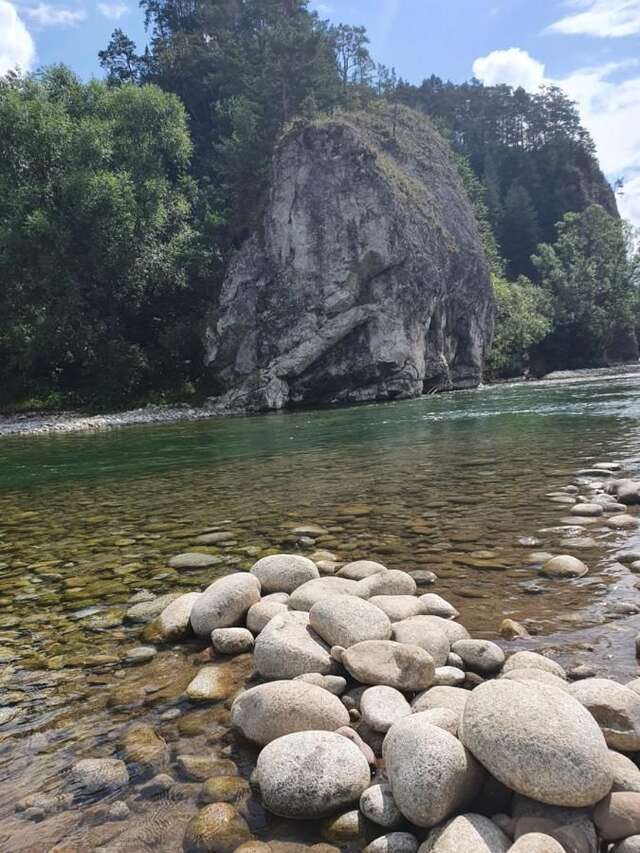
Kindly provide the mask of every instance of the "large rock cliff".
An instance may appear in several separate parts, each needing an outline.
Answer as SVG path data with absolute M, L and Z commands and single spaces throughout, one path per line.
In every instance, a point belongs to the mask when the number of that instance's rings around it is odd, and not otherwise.
M 492 335 L 494 307 L 489 275 L 473 213 L 447 147 L 426 119 L 406 108 L 385 108 L 371 114 L 355 114 L 300 124 L 285 135 L 275 152 L 272 181 L 261 228 L 242 248 L 230 266 L 218 304 L 209 321 L 206 336 L 208 362 L 222 396 L 217 405 L 230 410 L 259 411 L 292 406 L 414 397 L 431 390 L 474 387 L 481 379 L 483 359 Z

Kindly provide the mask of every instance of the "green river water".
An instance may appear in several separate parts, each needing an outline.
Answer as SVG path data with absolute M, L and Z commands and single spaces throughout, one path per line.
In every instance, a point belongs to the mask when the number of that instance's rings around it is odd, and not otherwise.
M 622 617 L 614 611 L 620 602 L 640 602 L 635 577 L 615 559 L 621 548 L 640 547 L 640 535 L 612 531 L 599 520 L 580 531 L 568 530 L 570 506 L 549 495 L 576 481 L 578 471 L 600 461 L 620 461 L 631 476 L 640 473 L 640 373 L 562 382 L 504 386 L 384 405 L 62 435 L 0 438 L 0 851 L 180 851 L 184 826 L 197 807 L 201 783 L 180 773 L 176 756 L 211 754 L 232 759 L 247 776 L 255 756 L 228 734 L 228 701 L 199 707 L 184 698 L 184 689 L 207 654 L 198 646 L 163 647 L 152 661 L 135 667 L 124 664 L 127 651 L 140 644 L 141 626 L 124 618 L 132 598 L 203 588 L 218 575 L 249 567 L 260 556 L 278 551 L 308 553 L 319 548 L 334 552 L 340 561 L 370 557 L 398 570 L 429 569 L 439 575 L 434 590 L 454 603 L 471 634 L 495 638 L 505 616 L 524 622 L 535 637 L 519 645 L 529 648 L 552 647 L 563 662 L 589 662 L 623 678 L 638 675 L 633 643 L 640 617 Z M 160 797 L 145 796 L 136 779 L 122 796 L 131 812 L 127 820 L 115 821 L 106 813 L 112 801 L 67 801 L 25 812 L 24 799 L 35 794 L 52 799 L 67 791 L 66 772 L 77 758 L 119 756 L 121 733 L 134 721 L 152 724 L 169 744 L 175 787 Z M 241 805 L 257 838 L 289 844 L 318 841 L 317 831 L 272 821 L 252 797 Z M 544 581 L 529 554 L 539 550 L 577 555 L 590 566 L 590 574 L 578 581 Z M 167 566 L 171 555 L 199 550 L 220 557 L 214 570 L 180 572 Z M 250 658 L 227 663 L 231 696 L 251 671 Z M 197 547 L 195 539 L 209 529 L 231 534 L 219 547 Z M 310 523 L 327 530 L 312 543 L 300 543 L 292 529 Z M 593 540 L 577 551 L 565 544 L 577 536 Z M 540 540 L 529 548 L 519 542 L 525 536 Z

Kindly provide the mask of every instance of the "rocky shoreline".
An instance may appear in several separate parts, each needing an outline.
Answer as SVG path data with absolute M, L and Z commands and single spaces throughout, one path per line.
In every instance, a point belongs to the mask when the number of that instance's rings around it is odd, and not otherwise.
M 72 411 L 45 413 L 28 413 L 12 415 L 0 415 L 0 437 L 44 435 L 99 431 L 137 425 L 167 424 L 207 420 L 233 415 L 239 415 L 237 411 L 225 411 L 212 400 L 210 404 L 198 407 L 182 404 L 172 406 L 154 405 L 110 414 L 90 415 Z M 640 365 L 634 364 L 612 368 L 590 369 L 558 372 L 547 376 L 540 380 L 506 380 L 495 385 L 510 385 L 525 384 L 529 386 L 554 384 L 558 385 L 625 375 L 636 375 L 640 370 Z
M 140 796 L 177 796 L 172 763 L 199 787 L 199 810 L 189 815 L 182 840 L 184 853 L 268 853 L 288 849 L 255 824 L 256 803 L 275 819 L 315 826 L 317 853 L 341 850 L 385 853 L 639 853 L 640 844 L 640 678 L 621 685 L 585 665 L 564 668 L 549 655 L 520 650 L 509 654 L 495 641 L 471 638 L 450 602 L 427 590 L 438 578 L 427 570 L 397 571 L 367 559 L 341 565 L 328 550 L 306 556 L 277 554 L 261 558 L 249 570 L 220 577 L 203 591 L 166 596 L 132 605 L 127 618 L 142 624 L 141 645 L 129 650 L 131 664 L 153 659 L 158 647 L 199 643 L 201 667 L 184 692 L 190 703 L 226 707 L 230 713 L 229 738 L 212 734 L 206 754 L 171 757 L 170 745 L 149 725 L 131 724 L 119 741 L 117 757 L 84 757 L 71 767 L 62 809 L 83 798 L 104 803 L 108 821 L 132 819 L 126 799 L 134 785 Z M 565 488 L 575 523 L 599 517 L 613 530 L 637 530 L 640 482 L 619 478 L 616 463 L 596 463 Z M 572 554 L 541 555 L 541 575 L 568 584 L 588 574 L 589 568 Z M 177 569 L 201 568 L 212 556 L 184 553 L 171 559 Z M 243 744 L 254 758 L 242 770 L 228 757 L 232 743 Z M 507 618 L 500 629 L 504 639 L 529 636 L 523 626 Z M 629 549 L 618 556 L 633 574 L 640 572 L 640 554 Z M 24 816 L 37 821 L 42 802 L 21 804 Z M 311 524 L 295 533 L 313 537 Z

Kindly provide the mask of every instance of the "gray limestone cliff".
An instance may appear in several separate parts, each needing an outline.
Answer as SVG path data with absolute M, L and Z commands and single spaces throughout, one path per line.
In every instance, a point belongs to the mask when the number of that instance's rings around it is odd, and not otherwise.
M 480 383 L 484 357 L 492 337 L 494 308 L 490 278 L 474 215 L 447 147 L 426 119 L 406 108 L 385 107 L 372 113 L 352 114 L 298 124 L 280 141 L 274 156 L 272 180 L 260 230 L 247 241 L 230 265 L 217 306 L 211 312 L 206 331 L 207 360 L 221 394 L 216 404 L 227 410 L 262 411 L 287 407 L 414 397 L 434 389 L 470 388 Z

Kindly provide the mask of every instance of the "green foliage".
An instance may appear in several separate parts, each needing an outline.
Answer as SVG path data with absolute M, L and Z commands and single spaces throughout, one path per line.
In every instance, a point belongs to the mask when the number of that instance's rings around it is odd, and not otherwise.
M 529 193 L 525 187 L 518 183 L 513 183 L 506 196 L 499 219 L 500 245 L 508 262 L 507 266 L 509 274 L 513 277 L 521 275 L 531 275 L 533 271 L 530 259 L 540 239 L 540 230 L 538 224 L 537 213 Z
M 593 205 L 581 213 L 567 213 L 558 227 L 558 237 L 554 244 L 541 244 L 532 259 L 542 286 L 552 303 L 555 322 L 555 348 L 569 363 L 576 341 L 581 341 L 582 359 L 587 363 L 598 363 L 609 352 L 616 349 L 616 338 L 635 334 L 640 315 L 640 272 L 637 252 L 634 248 L 630 231 L 620 220 L 611 216 L 601 206 Z
M 98 396 L 115 400 L 139 394 L 150 388 L 182 383 L 191 375 L 187 361 L 194 346 L 193 315 L 199 300 L 193 289 L 199 268 L 207 265 L 191 215 L 197 192 L 187 172 L 192 149 L 184 110 L 178 99 L 153 86 L 112 88 L 94 81 L 83 86 L 65 67 L 55 67 L 35 77 L 7 79 L 0 87 L 0 342 L 0 385 L 4 399 L 51 392 L 74 392 L 86 400 Z
M 552 328 L 552 313 L 550 300 L 542 290 L 525 277 L 521 277 L 515 282 L 510 282 L 503 278 L 493 275 L 493 284 L 496 301 L 496 322 L 494 338 L 488 365 L 489 373 L 502 376 L 513 376 L 520 375 L 527 369 L 530 350 L 550 333 Z

